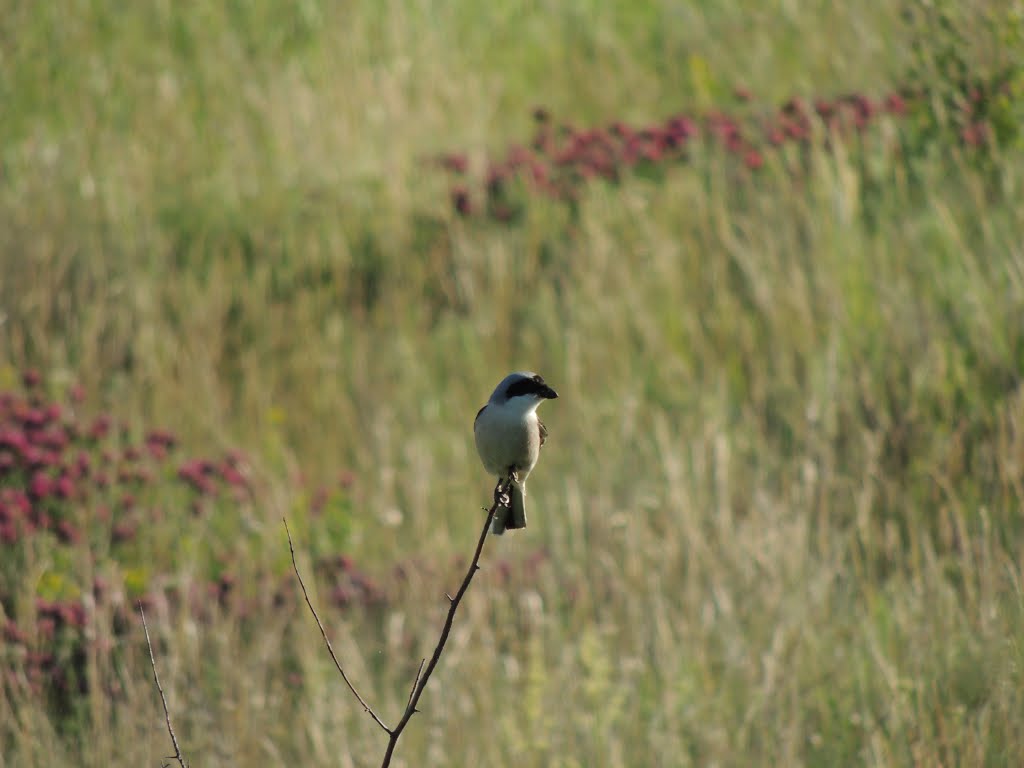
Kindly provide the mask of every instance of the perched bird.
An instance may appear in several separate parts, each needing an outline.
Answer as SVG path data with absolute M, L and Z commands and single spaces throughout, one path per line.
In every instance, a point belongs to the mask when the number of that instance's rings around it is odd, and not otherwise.
M 498 510 L 492 524 L 492 534 L 501 535 L 507 529 L 526 528 L 525 498 L 526 494 L 526 480 L 535 465 L 548 433 L 535 412 L 542 401 L 559 397 L 540 375 L 529 372 L 516 372 L 508 375 L 497 386 L 486 405 L 478 411 L 474 424 L 475 441 L 480 458 L 487 471 L 501 479 L 516 475 L 510 493 L 510 509 L 502 508 Z

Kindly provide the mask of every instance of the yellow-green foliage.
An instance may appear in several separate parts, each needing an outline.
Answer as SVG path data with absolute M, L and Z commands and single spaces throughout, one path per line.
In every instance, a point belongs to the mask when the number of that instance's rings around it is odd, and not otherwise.
M 677 110 L 715 107 L 741 83 L 769 108 L 793 94 L 886 93 L 909 69 L 911 35 L 894 3 L 716 3 L 320 2 L 15 3 L 0 15 L 0 373 L 36 365 L 54 390 L 76 381 L 137 430 L 168 425 L 198 454 L 244 449 L 258 478 L 255 502 L 196 522 L 173 505 L 152 532 L 155 550 L 120 576 L 122 589 L 193 585 L 202 556 L 226 563 L 243 579 L 289 577 L 281 515 L 290 515 L 306 575 L 329 550 L 318 531 L 389 585 L 386 603 L 324 614 L 350 676 L 389 723 L 398 719 L 420 658 L 429 655 L 491 490 L 472 448 L 471 419 L 494 385 L 510 369 L 540 370 L 562 395 L 542 412 L 552 435 L 531 484 L 530 528 L 489 543 L 445 654 L 397 753 L 399 766 L 1024 765 L 1023 532 L 1024 460 L 1024 161 L 1014 148 L 979 168 L 953 140 L 902 164 L 895 121 L 882 120 L 872 137 L 792 157 L 773 155 L 753 181 L 713 150 L 655 180 L 589 185 L 574 214 L 538 198 L 514 226 L 455 217 L 432 155 L 465 148 L 477 174 L 489 153 L 525 136 L 535 103 L 576 124 L 659 119 Z M 258 593 L 246 618 L 213 606 L 204 617 L 158 603 L 148 616 L 179 740 L 194 765 L 375 765 L 386 741 L 334 673 L 309 615 Z M 0 699 L 0 766 L 155 765 L 171 751 L 140 635 L 110 636 L 126 653 L 88 659 L 89 693 L 56 713 L 51 702 L 5 694 Z M 329 529 L 305 521 L 306 488 L 351 470 L 353 486 L 326 509 L 345 521 Z M 22 606 L 49 589 L 46 552 L 23 577 Z

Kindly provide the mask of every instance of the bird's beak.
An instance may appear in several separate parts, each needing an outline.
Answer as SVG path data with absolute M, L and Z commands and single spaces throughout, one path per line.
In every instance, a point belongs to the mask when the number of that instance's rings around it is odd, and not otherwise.
M 545 385 L 538 393 L 542 398 L 549 399 L 557 399 L 558 395 L 556 391 L 549 386 Z

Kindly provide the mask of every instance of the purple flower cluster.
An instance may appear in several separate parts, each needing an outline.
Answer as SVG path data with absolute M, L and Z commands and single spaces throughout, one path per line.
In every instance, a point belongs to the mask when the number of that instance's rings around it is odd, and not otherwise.
M 139 441 L 133 441 L 130 430 L 105 413 L 91 420 L 80 414 L 81 390 L 73 389 L 67 405 L 49 400 L 43 392 L 39 374 L 31 370 L 23 376 L 24 392 L 0 392 L 0 543 L 11 545 L 25 537 L 49 530 L 65 543 L 77 543 L 81 538 L 81 517 L 88 517 L 95 522 L 109 522 L 112 540 L 116 543 L 134 539 L 134 530 L 145 513 L 139 498 L 155 496 L 164 486 L 164 467 L 170 462 L 179 439 L 167 430 L 152 430 Z M 192 493 L 194 511 L 201 511 L 202 501 L 228 495 L 237 502 L 251 498 L 250 468 L 243 454 L 233 450 L 220 459 L 186 459 L 178 466 L 176 479 Z M 147 514 L 159 514 L 152 508 Z
M 339 554 L 320 558 L 316 564 L 317 578 L 328 584 L 330 603 L 336 607 L 342 609 L 357 605 L 365 607 L 381 605 L 386 602 L 386 591 L 367 573 L 358 568 L 350 556 Z
M 698 144 L 721 149 L 753 174 L 763 169 L 770 154 L 791 143 L 805 148 L 817 142 L 827 147 L 837 137 L 847 138 L 867 132 L 882 116 L 902 120 L 923 100 L 922 92 L 906 89 L 875 99 L 859 92 L 810 102 L 797 98 L 789 99 L 771 114 L 734 113 L 716 109 L 702 114 L 679 113 L 652 125 L 632 126 L 619 120 L 599 128 L 579 129 L 567 124 L 556 125 L 548 111 L 540 107 L 534 111 L 535 133 L 527 145 L 514 144 L 498 159 L 490 161 L 480 183 L 471 177 L 468 156 L 456 152 L 438 157 L 438 165 L 453 178 L 450 194 L 454 210 L 463 217 L 481 214 L 502 222 L 514 218 L 526 196 L 537 195 L 570 202 L 578 198 L 582 185 L 596 179 L 616 184 L 626 173 L 655 173 L 666 166 L 688 162 Z M 966 99 L 963 108 L 964 129 L 959 132 L 962 146 L 981 147 L 991 135 L 983 119 L 971 120 L 972 99 Z M 741 87 L 735 94 L 738 103 L 750 102 L 751 94 Z
M 192 504 L 192 511 L 198 515 L 202 512 L 206 501 L 219 499 L 226 496 L 239 503 L 252 499 L 252 488 L 250 483 L 251 469 L 242 452 L 231 450 L 223 457 L 217 460 L 201 458 L 187 460 L 180 465 L 177 471 L 177 478 L 195 493 L 195 498 Z
M 91 444 L 96 426 L 83 427 L 61 404 L 46 401 L 39 389 L 39 374 L 31 370 L 23 376 L 26 394 L 0 392 L 0 544 L 12 545 L 22 537 L 43 530 L 53 531 L 62 541 L 75 542 L 81 537 L 77 526 L 63 511 L 80 499 L 81 482 L 93 471 L 93 460 L 86 449 Z
M 214 509 L 252 503 L 255 497 L 253 468 L 243 453 L 232 450 L 217 458 L 179 458 L 180 441 L 173 432 L 157 429 L 139 434 L 106 413 L 89 417 L 84 389 L 73 386 L 64 398 L 51 398 L 39 372 L 27 371 L 17 391 L 0 391 L 0 616 L 0 659 L 0 684 L 36 695 L 44 693 L 61 701 L 81 693 L 89 642 L 110 644 L 110 639 L 135 630 L 137 604 L 186 610 L 198 620 L 209 620 L 215 612 L 229 612 L 240 621 L 259 620 L 268 594 L 278 608 L 295 601 L 292 571 L 256 574 L 256 584 L 241 583 L 235 572 L 246 570 L 228 554 L 202 564 L 208 576 L 184 590 L 170 583 L 157 589 L 126 576 L 130 572 L 159 578 L 162 574 L 149 572 L 153 562 L 139 562 L 152 547 L 140 541 L 143 537 L 177 535 L 166 526 L 189 526 L 189 514 L 175 522 L 167 510 L 179 508 L 204 516 Z M 83 558 L 62 556 L 52 558 L 68 570 L 57 572 L 35 600 L 31 615 L 18 615 L 24 556 L 41 548 L 54 550 L 77 548 L 108 553 L 107 573 L 83 584 L 73 564 Z M 344 554 L 329 554 L 316 559 L 317 574 L 329 584 L 332 605 L 340 609 L 384 604 L 387 591 Z M 312 492 L 308 508 L 311 525 L 328 525 L 343 507 L 355 478 L 342 472 L 336 482 Z M 113 626 L 91 627 L 101 616 Z
M 62 401 L 49 397 L 39 372 L 25 371 L 19 390 L 0 392 L 0 602 L 7 617 L 0 627 L 0 639 L 5 645 L 22 648 L 22 667 L 0 669 L 2 680 L 25 683 L 34 691 L 73 693 L 71 681 L 84 678 L 71 660 L 81 656 L 88 620 L 81 597 L 37 597 L 33 616 L 16 616 L 17 592 L 22 588 L 19 565 L 28 547 L 94 547 L 106 537 L 111 554 L 124 568 L 138 567 L 137 553 L 129 546 L 137 540 L 144 524 L 157 522 L 165 516 L 157 501 L 169 498 L 191 504 L 194 512 L 202 512 L 204 502 L 228 497 L 236 501 L 251 498 L 250 468 L 243 454 L 233 451 L 219 459 L 188 459 L 171 469 L 178 438 L 167 430 L 152 430 L 139 439 L 107 413 L 88 418 L 84 409 L 85 391 L 73 386 Z M 48 593 L 74 595 L 90 588 L 97 602 L 114 597 L 99 576 L 92 585 L 79 584 L 75 572 L 58 572 Z M 126 617 L 132 609 L 122 589 L 116 596 Z M 56 562 L 69 563 L 73 559 L 58 557 Z M 34 626 L 30 633 L 20 626 Z

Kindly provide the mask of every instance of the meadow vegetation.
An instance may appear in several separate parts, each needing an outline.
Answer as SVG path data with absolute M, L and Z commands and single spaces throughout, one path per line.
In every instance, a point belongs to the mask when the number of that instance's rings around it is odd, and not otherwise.
M 312 596 L 357 687 L 389 724 L 398 718 L 471 553 L 492 488 L 472 449 L 472 416 L 506 371 L 537 369 L 562 395 L 543 410 L 551 436 L 531 483 L 530 528 L 489 542 L 440 664 L 398 749 L 395 766 L 1024 765 L 1024 237 L 1024 8 L 1019 1 L 869 3 L 755 2 L 354 2 L 15 3 L 0 16 L 0 717 L 0 767 L 157 765 L 171 752 L 135 606 L 144 603 L 179 741 L 193 765 L 378 765 L 386 739 L 338 679 L 294 582 L 282 520 L 287 515 Z M 657 126 L 684 112 L 695 122 L 686 150 L 617 164 L 613 175 L 572 166 L 570 195 L 541 194 L 512 172 L 506 214 L 487 207 L 495 168 L 537 131 L 537 106 L 563 138 L 613 125 Z M 866 124 L 830 123 L 814 104 L 836 103 L 873 104 Z M 791 114 L 803 103 L 807 131 L 771 141 L 772 116 Z M 735 148 L 720 131 L 724 114 L 747 131 Z

